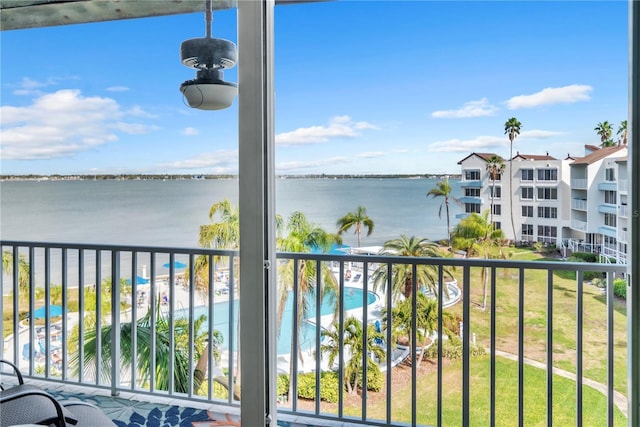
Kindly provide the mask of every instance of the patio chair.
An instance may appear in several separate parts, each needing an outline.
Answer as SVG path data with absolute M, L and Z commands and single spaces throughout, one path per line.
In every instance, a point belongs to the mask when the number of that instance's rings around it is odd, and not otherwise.
M 23 377 L 17 366 L 8 361 L 0 359 L 1 362 L 12 367 L 18 380 L 18 384 L 10 387 L 0 386 L 0 427 L 11 426 L 44 425 L 59 427 L 73 426 L 80 427 L 111 427 L 116 426 L 100 409 L 93 405 L 84 402 L 74 401 L 60 402 L 54 396 L 35 386 L 24 383 Z

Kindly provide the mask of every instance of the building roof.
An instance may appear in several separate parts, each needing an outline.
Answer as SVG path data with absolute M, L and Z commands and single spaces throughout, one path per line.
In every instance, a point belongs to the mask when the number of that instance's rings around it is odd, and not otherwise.
M 625 156 L 618 158 L 615 160 L 617 163 L 623 163 L 628 161 L 628 157 L 626 154 Z
M 573 161 L 570 165 L 587 165 L 592 164 L 607 157 L 612 154 L 622 150 L 626 150 L 627 146 L 625 145 L 618 145 L 610 147 L 599 148 L 595 151 L 583 157 L 578 158 Z
M 517 151 L 517 155 L 513 157 L 514 161 L 515 159 L 530 160 L 557 160 L 557 159 L 551 156 L 550 157 L 548 153 L 545 155 L 539 155 L 521 154 Z
M 585 147 L 585 150 L 591 151 L 591 152 L 599 150 L 601 148 L 598 146 L 589 144 L 585 144 L 584 149 Z
M 494 153 L 481 153 L 473 152 L 458 162 L 457 164 L 461 165 L 464 161 L 472 157 L 473 156 L 479 157 L 485 161 L 489 161 L 493 156 L 496 156 L 502 160 L 505 160 L 502 157 Z

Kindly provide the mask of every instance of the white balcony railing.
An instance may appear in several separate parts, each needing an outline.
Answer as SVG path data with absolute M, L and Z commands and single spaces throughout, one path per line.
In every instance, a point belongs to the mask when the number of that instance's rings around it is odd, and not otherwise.
M 586 179 L 573 179 L 572 178 L 571 183 L 572 188 L 581 189 L 587 189 L 588 187 L 588 180 Z
M 626 180 L 619 180 L 618 183 L 618 191 L 621 193 L 627 193 L 628 191 L 628 181 Z
M 505 384 L 513 384 L 514 415 L 523 426 L 526 399 L 542 399 L 549 426 L 566 396 L 553 371 L 567 368 L 576 384 L 568 389 L 577 403 L 568 416 L 583 419 L 583 387 L 591 381 L 583 360 L 587 350 L 590 363 L 606 364 L 607 370 L 598 370 L 604 395 L 593 425 L 612 425 L 620 411 L 614 402 L 614 373 L 624 369 L 624 357 L 613 353 L 626 350 L 625 327 L 614 327 L 613 277 L 626 270 L 622 265 L 448 258 L 425 258 L 289 253 L 278 253 L 279 290 L 285 295 L 276 348 L 279 375 L 290 374 L 282 379 L 278 415 L 288 419 L 314 419 L 306 424 L 337 423 L 384 426 L 415 425 L 451 425 L 444 406 L 456 406 L 455 425 L 469 425 L 471 418 L 486 426 L 503 417 L 500 401 Z M 27 378 L 42 379 L 61 386 L 81 386 L 136 394 L 142 398 L 155 395 L 232 407 L 240 405 L 236 393 L 220 394 L 220 383 L 227 390 L 236 390 L 238 303 L 237 251 L 1 241 L 3 256 L 2 268 L 3 322 L 1 357 L 19 363 Z M 425 339 L 417 327 L 404 331 L 409 343 L 423 343 L 420 347 L 395 341 L 400 302 L 407 301 L 411 325 L 415 325 L 423 293 L 436 314 Z M 608 284 L 605 302 L 591 298 L 591 288 L 582 285 L 587 271 L 604 273 Z M 603 328 L 597 335 L 604 337 L 596 355 L 582 338 L 585 325 L 592 329 L 597 322 Z M 451 345 L 460 338 L 460 362 L 445 363 L 445 339 L 450 332 Z M 524 378 L 533 363 L 543 367 L 539 375 L 547 377 L 544 392 Z M 422 347 L 433 345 L 428 363 L 437 373 L 427 378 L 418 370 Z M 343 386 L 352 370 L 364 386 L 350 397 Z M 204 354 L 205 343 L 210 343 L 214 357 L 205 358 L 204 376 L 191 375 Z M 560 311 L 574 313 L 572 328 L 554 326 Z M 406 277 L 425 277 L 428 271 L 436 285 L 424 288 Z M 482 277 L 487 277 L 487 311 L 476 308 L 482 301 Z M 545 294 L 543 304 L 525 298 L 525 291 Z M 350 349 L 369 348 L 356 362 Z M 489 373 L 483 387 L 478 384 L 484 365 Z M 507 320 L 514 322 L 497 336 L 497 327 Z M 397 371 L 409 372 L 400 383 L 394 380 Z M 328 385 L 319 372 L 330 374 L 335 381 Z M 474 361 L 474 353 L 487 352 L 479 364 Z M 527 316 L 535 311 L 540 318 L 534 325 Z M 149 366 L 143 372 L 126 364 L 135 360 L 134 367 Z M 458 385 L 448 382 L 447 374 L 460 380 Z M 452 386 L 460 390 L 450 402 Z M 55 350 L 62 356 L 58 361 L 50 356 Z M 554 354 L 564 354 L 561 367 Z M 437 402 L 428 412 L 423 408 L 430 402 Z M 355 335 L 356 325 L 368 325 Z M 511 314 L 501 311 L 514 303 Z M 482 406 L 482 415 L 471 410 Z M 394 291 L 397 276 L 401 286 Z
M 572 209 L 574 209 L 586 211 L 587 209 L 587 200 L 579 199 L 572 199 L 572 206 L 571 204 Z
M 581 231 L 586 231 L 587 229 L 587 223 L 586 221 L 576 220 L 572 220 L 571 223 L 571 228 Z
M 629 209 L 628 210 L 628 205 L 621 205 L 619 206 L 618 215 L 621 217 L 628 217 L 628 213 Z

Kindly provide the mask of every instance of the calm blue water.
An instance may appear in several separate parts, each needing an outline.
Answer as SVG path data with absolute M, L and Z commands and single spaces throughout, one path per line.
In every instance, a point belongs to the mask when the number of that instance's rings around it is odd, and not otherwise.
M 10 240 L 44 241 L 66 243 L 93 243 L 188 247 L 197 246 L 199 226 L 208 223 L 208 212 L 212 204 L 226 198 L 237 204 L 238 196 L 238 180 L 68 181 L 0 181 L 0 238 Z M 276 211 L 285 217 L 296 210 L 304 213 L 310 221 L 317 223 L 328 231 L 336 231 L 336 220 L 361 205 L 366 207 L 375 224 L 373 235 L 362 238 L 362 245 L 379 245 L 402 234 L 413 235 L 437 240 L 446 237 L 446 218 L 438 219 L 438 211 L 441 201 L 426 197 L 427 190 L 435 187 L 437 179 L 278 179 L 276 183 Z M 343 236 L 345 244 L 356 246 L 355 234 L 351 230 Z M 452 204 L 451 221 L 455 224 L 455 214 L 461 212 L 461 207 Z M 456 197 L 461 195 L 458 181 L 451 181 Z
M 237 327 L 238 299 L 234 303 L 234 313 L 233 326 L 230 330 L 229 317 L 230 306 L 227 302 L 215 303 L 213 307 L 213 327 L 223 335 L 222 349 L 228 349 L 229 343 L 229 333 L 234 335 L 234 352 L 237 344 Z M 278 342 L 277 355 L 289 354 L 291 350 L 291 343 L 293 319 L 293 298 L 291 292 L 284 309 Z M 302 325 L 300 337 L 301 341 L 300 348 L 304 350 L 315 347 L 316 326 L 306 320 L 315 321 L 315 298 L 308 298 L 308 315 Z M 345 293 L 344 297 L 345 311 L 363 307 L 363 290 L 351 287 L 345 287 Z M 321 315 L 333 314 L 333 308 L 335 304 L 335 296 L 326 295 L 323 300 L 321 307 Z M 203 315 L 208 316 L 208 307 L 204 306 L 194 307 L 194 319 Z M 368 305 L 375 303 L 377 298 L 375 294 L 369 291 L 367 297 Z M 188 310 L 179 310 L 174 314 L 178 317 L 188 317 Z M 204 324 L 202 331 L 206 331 L 208 325 Z

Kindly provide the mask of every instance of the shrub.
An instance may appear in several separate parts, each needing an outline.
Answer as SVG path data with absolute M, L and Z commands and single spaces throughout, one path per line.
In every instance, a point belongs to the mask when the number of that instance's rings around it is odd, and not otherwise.
M 616 278 L 613 282 L 613 291 L 614 295 L 620 298 L 626 299 L 627 283 L 626 279 L 620 278 Z
M 584 252 L 574 252 L 569 259 L 573 259 L 584 262 L 593 263 L 597 262 L 598 258 L 596 254 L 592 253 Z
M 442 353 L 444 358 L 456 360 L 462 359 L 462 342 L 460 338 L 455 336 L 447 340 L 443 340 L 442 345 Z M 486 352 L 484 348 L 471 342 L 469 347 L 470 357 L 477 357 L 486 354 Z M 428 358 L 433 359 L 437 358 L 438 350 L 437 345 L 433 345 L 426 351 L 425 356 Z
M 277 377 L 277 395 L 280 396 L 284 396 L 288 395 L 289 389 L 289 383 L 290 383 L 288 374 L 279 374 Z
M 320 400 L 323 400 L 327 402 L 334 403 L 338 401 L 338 378 L 336 372 L 322 372 L 320 375 Z M 316 399 L 316 373 L 306 373 L 298 375 L 298 397 L 312 400 Z
M 585 271 L 583 274 L 583 280 L 590 281 L 594 280 L 595 279 L 602 279 L 605 277 L 605 273 L 601 272 L 591 271 Z
M 377 392 L 381 390 L 383 386 L 384 382 L 384 376 L 377 364 L 368 363 L 367 368 L 367 388 L 369 391 L 373 391 Z M 358 383 L 358 387 L 362 388 L 362 376 L 359 377 Z

